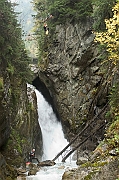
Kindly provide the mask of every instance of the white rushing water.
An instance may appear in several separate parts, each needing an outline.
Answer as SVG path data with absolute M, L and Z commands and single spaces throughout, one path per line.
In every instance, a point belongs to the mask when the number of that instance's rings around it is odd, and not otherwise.
M 39 123 L 41 128 L 43 140 L 43 155 L 42 160 L 52 160 L 68 143 L 64 136 L 62 129 L 61 123 L 57 120 L 56 116 L 54 113 L 52 108 L 44 98 L 42 94 L 37 90 L 35 90 L 37 98 L 38 113 L 39 119 Z M 76 163 L 74 162 L 69 158 L 65 163 L 61 162 L 60 163 L 61 159 L 60 159 L 57 161 L 55 166 L 47 167 L 41 167 L 39 171 L 35 176 L 27 176 L 26 180 L 61 180 L 63 174 L 66 169 L 72 167 L 70 168 L 76 167 Z
M 77 167 L 75 163 L 76 162 L 71 162 L 73 163 L 69 162 L 69 163 L 67 162 L 65 163 L 58 163 L 54 166 L 48 167 L 42 167 L 38 173 L 34 176 L 35 175 L 29 176 L 25 179 L 30 180 L 62 180 L 62 176 L 66 169 L 78 168 Z M 74 180 L 76 179 L 71 179 Z
M 37 97 L 38 112 L 39 118 L 39 123 L 41 128 L 43 140 L 43 150 L 44 154 L 43 155 L 42 160 L 51 160 L 65 147 L 68 143 L 64 136 L 62 129 L 61 123 L 57 120 L 56 115 L 54 113 L 52 108 L 44 98 L 42 94 L 37 90 L 35 90 Z

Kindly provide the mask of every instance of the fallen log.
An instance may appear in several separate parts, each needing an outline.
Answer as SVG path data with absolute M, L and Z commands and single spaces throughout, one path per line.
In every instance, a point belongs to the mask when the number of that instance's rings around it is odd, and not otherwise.
M 103 108 L 93 119 L 88 122 L 88 124 L 86 124 L 86 125 L 81 132 L 78 133 L 75 137 L 76 138 L 73 138 L 69 144 L 63 149 L 61 149 L 63 150 L 59 152 L 52 161 L 54 161 L 64 152 L 65 152 L 68 147 L 75 142 L 80 135 L 82 135 L 83 132 L 89 127 L 91 122 L 95 122 L 93 121 L 104 111 L 108 104 L 108 102 Z
M 88 125 L 86 125 L 84 129 L 79 133 L 78 133 L 74 139 L 64 148 L 61 152 L 57 154 L 55 158 L 52 160 L 54 161 L 68 148 L 81 134 L 87 129 Z
M 105 125 L 105 123 L 102 125 L 97 129 L 91 132 L 89 136 L 87 137 L 75 147 L 62 159 L 62 162 L 66 162 L 64 161 L 77 149 L 85 142 L 89 139 L 87 138 L 90 138 L 94 133 Z

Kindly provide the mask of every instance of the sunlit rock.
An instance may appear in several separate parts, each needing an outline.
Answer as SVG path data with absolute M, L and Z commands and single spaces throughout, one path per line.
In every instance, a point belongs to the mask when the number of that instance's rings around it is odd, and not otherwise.
M 87 158 L 83 157 L 79 157 L 76 163 L 78 165 L 80 165 L 85 163 L 89 160 Z

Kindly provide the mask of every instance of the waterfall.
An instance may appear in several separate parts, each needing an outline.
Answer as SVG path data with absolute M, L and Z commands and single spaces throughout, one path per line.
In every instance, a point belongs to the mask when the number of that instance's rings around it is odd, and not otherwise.
M 41 93 L 37 90 L 35 90 L 37 98 L 38 115 L 39 123 L 41 128 L 43 140 L 43 155 L 42 160 L 51 160 L 65 147 L 68 143 L 64 136 L 61 124 L 57 119 L 56 115 L 55 115 L 51 106 L 45 99 Z

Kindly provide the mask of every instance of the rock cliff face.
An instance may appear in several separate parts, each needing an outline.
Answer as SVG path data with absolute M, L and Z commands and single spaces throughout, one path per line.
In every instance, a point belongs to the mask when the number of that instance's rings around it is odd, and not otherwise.
M 1 63 L 0 70 L 0 85 L 1 83 L 0 90 L 0 163 L 0 179 L 6 179 L 6 175 L 10 176 L 12 180 L 13 178 L 14 180 L 15 174 L 14 170 L 12 169 L 14 173 L 12 174 L 11 175 L 10 165 L 13 165 L 15 167 L 19 167 L 22 163 L 23 167 L 28 159 L 28 154 L 34 146 L 35 149 L 36 147 L 36 154 L 42 154 L 42 138 L 40 128 L 38 121 L 37 107 L 36 100 L 36 96 L 34 91 L 31 87 L 27 87 L 27 85 L 26 84 L 21 82 L 20 79 L 10 75 L 6 69 L 5 65 Z
M 50 37 L 53 39 L 53 42 L 49 49 L 49 53 L 47 57 L 47 63 L 44 59 L 45 68 L 39 74 L 40 79 L 43 80 L 47 87 L 50 91 L 51 95 L 53 98 L 56 106 L 59 112 L 63 125 L 64 129 L 69 129 L 74 132 L 78 132 L 77 131 L 83 123 L 84 124 L 91 119 L 100 112 L 107 102 L 108 87 L 105 80 L 105 76 L 103 67 L 101 63 L 100 56 L 98 51 L 97 46 L 94 40 L 95 35 L 92 31 L 92 23 L 90 19 L 83 23 L 79 23 L 71 24 L 67 23 L 65 26 L 57 25 L 54 37 Z M 46 37 L 46 42 L 50 40 Z
M 10 133 L 10 125 L 11 117 L 11 113 L 8 113 L 8 109 L 10 106 L 10 97 L 8 95 L 9 91 L 8 91 L 10 83 L 8 78 L 7 74 L 5 74 L 2 76 L 1 74 L 1 82 L 2 86 L 1 84 L 0 99 L 0 103 L 1 101 L 0 106 L 0 138 L 1 136 L 0 141 L 0 146 L 1 146 L 6 142 L 9 137 Z M 2 88 L 4 88 L 3 85 L 4 81 L 5 83 L 5 90 Z M 8 79 L 8 84 L 6 84 L 6 80 Z M 4 78 L 2 77 L 4 76 Z

